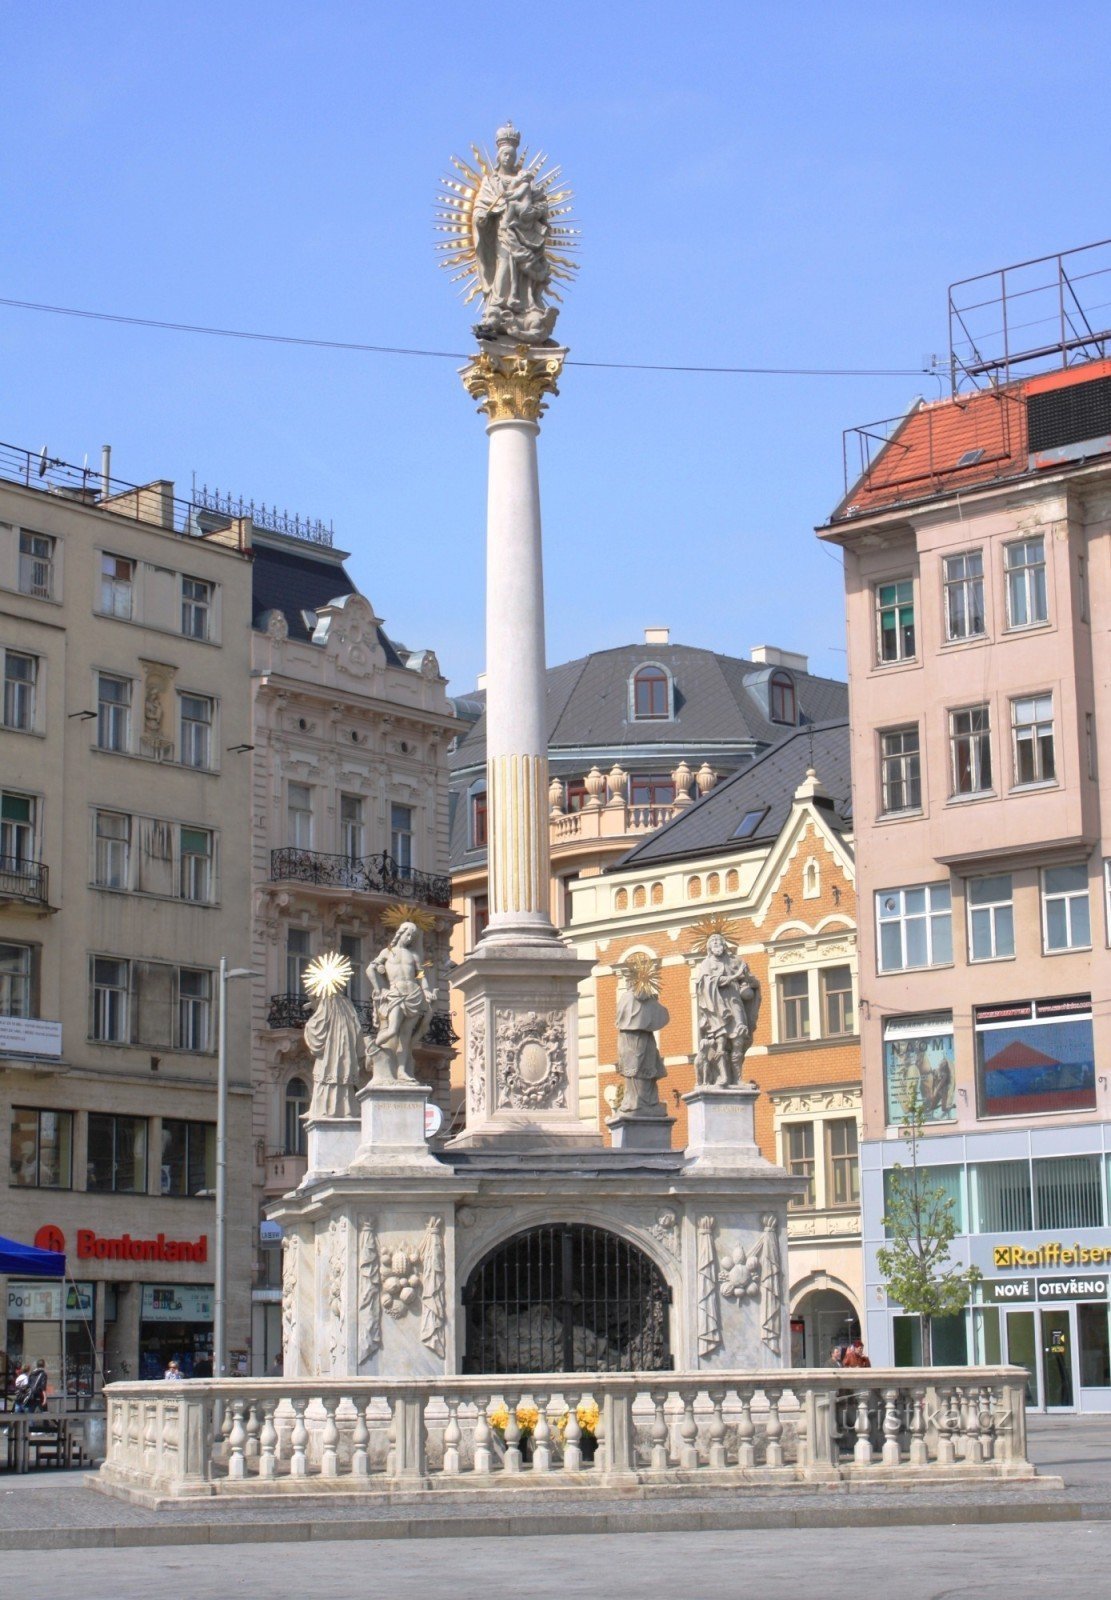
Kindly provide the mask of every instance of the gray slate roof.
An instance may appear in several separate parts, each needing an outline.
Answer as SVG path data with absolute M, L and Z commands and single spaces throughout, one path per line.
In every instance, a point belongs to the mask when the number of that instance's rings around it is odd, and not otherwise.
M 719 851 L 732 845 L 739 850 L 769 843 L 778 837 L 790 813 L 794 795 L 811 763 L 832 804 L 827 814 L 829 825 L 838 832 L 851 831 L 851 791 L 849 726 L 847 718 L 813 727 L 795 730 L 719 785 L 681 814 L 637 845 L 611 871 Z M 755 831 L 745 840 L 735 840 L 736 830 L 747 813 L 767 808 Z
M 262 626 L 262 619 L 268 611 L 281 611 L 285 616 L 291 638 L 306 642 L 312 636 L 302 613 L 312 612 L 357 590 L 343 567 L 335 561 L 312 556 L 311 547 L 304 553 L 270 546 L 260 541 L 255 543 L 252 567 L 252 626 L 257 629 Z M 403 666 L 404 662 L 383 630 L 379 627 L 378 634 L 388 665 Z

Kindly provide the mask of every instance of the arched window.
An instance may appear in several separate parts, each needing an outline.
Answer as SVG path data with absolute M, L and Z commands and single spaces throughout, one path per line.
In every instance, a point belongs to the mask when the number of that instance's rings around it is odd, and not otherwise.
M 656 665 L 644 665 L 637 670 L 633 678 L 633 715 L 635 720 L 666 720 L 670 718 L 670 680 L 664 669 Z
M 299 1155 L 306 1153 L 306 1133 L 302 1117 L 309 1110 L 310 1097 L 307 1085 L 301 1077 L 293 1077 L 288 1081 L 285 1091 L 284 1114 L 284 1154 Z
M 797 719 L 796 694 L 794 680 L 787 671 L 775 671 L 769 680 L 770 706 L 770 717 L 773 722 L 794 725 Z

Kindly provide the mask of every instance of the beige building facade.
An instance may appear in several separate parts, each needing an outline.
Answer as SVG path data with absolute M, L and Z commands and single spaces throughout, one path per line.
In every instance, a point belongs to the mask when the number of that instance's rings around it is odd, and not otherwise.
M 0 744 L 0 1137 L 5 1154 L 0 1233 L 67 1252 L 65 1285 L 6 1280 L 0 1300 L 0 1338 L 7 1361 L 46 1358 L 52 1391 L 85 1404 L 107 1378 L 159 1376 L 171 1354 L 189 1371 L 211 1370 L 213 1320 L 217 965 L 223 953 L 233 962 L 249 950 L 249 646 L 250 564 L 235 524 L 209 539 L 166 481 L 135 490 L 8 448 L 0 457 L 0 650 L 4 678 Z M 233 1162 L 229 1170 L 228 1335 L 235 1362 L 247 1361 L 251 1242 L 249 1167 Z M 249 1008 L 232 997 L 229 1014 L 229 1144 L 245 1149 L 250 1125 Z

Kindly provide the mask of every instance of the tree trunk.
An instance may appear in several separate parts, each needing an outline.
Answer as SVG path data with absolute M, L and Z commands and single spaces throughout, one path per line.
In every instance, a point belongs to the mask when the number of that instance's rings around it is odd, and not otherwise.
M 928 1315 L 921 1315 L 921 1345 L 922 1365 L 930 1368 L 933 1364 L 932 1333 L 932 1317 Z

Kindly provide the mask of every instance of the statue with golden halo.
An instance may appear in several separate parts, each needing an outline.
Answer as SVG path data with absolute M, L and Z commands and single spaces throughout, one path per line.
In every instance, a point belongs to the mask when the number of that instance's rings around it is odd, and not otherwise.
M 625 981 L 617 1005 L 616 1023 L 618 1034 L 617 1072 L 626 1080 L 619 1115 L 665 1117 L 668 1113 L 659 1098 L 658 1083 L 667 1073 L 655 1037 L 655 1032 L 668 1024 L 671 1015 L 658 999 L 661 983 L 659 961 L 645 952 L 635 952 L 618 969 Z
M 550 340 L 559 311 L 547 301 L 560 298 L 553 283 L 571 280 L 578 266 L 567 253 L 576 247 L 577 231 L 569 225 L 571 189 L 560 185 L 560 168 L 547 168 L 547 157 L 520 150 L 520 133 L 508 122 L 495 135 L 496 157 L 472 146 L 473 164 L 452 158 L 459 177 L 442 178 L 436 227 L 450 237 L 439 245 L 444 264 L 463 285 L 464 304 L 481 296 L 484 310 L 473 331 L 482 340 L 505 338 L 518 344 L 537 345 Z
M 360 1079 L 363 1037 L 358 1016 L 345 991 L 354 970 L 348 958 L 333 951 L 317 956 L 305 970 L 304 984 L 317 1003 L 304 1029 L 304 1038 L 313 1060 L 313 1091 L 308 1117 L 312 1119 L 358 1117 L 358 1106 L 355 1098 Z
M 424 963 L 421 930 L 416 920 L 408 918 L 399 923 L 391 940 L 372 960 L 366 970 L 373 994 L 374 1013 L 377 1032 L 369 1050 L 372 1063 L 372 1083 L 394 1082 L 409 1083 L 416 1081 L 413 1049 L 428 1027 L 438 991 L 428 984 Z
M 747 964 L 735 951 L 733 926 L 719 916 L 707 918 L 695 927 L 691 955 L 703 955 L 694 980 L 700 1042 L 695 1062 L 697 1087 L 739 1087 L 742 1081 L 742 1065 L 755 1033 L 761 1002 L 761 985 Z

